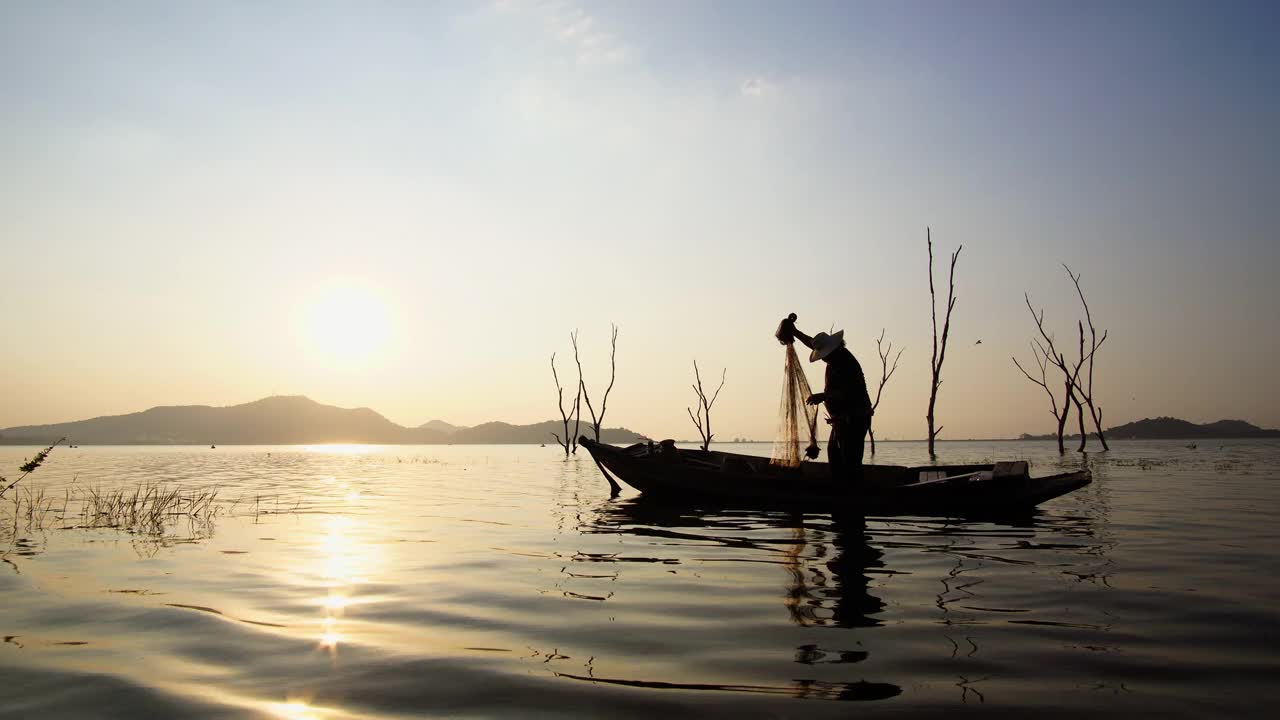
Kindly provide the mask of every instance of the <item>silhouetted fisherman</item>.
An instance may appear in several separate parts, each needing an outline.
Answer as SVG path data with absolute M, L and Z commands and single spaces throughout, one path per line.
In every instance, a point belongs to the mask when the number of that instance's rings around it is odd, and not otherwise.
M 850 483 L 853 488 L 861 484 L 865 437 L 869 429 L 872 411 L 863 371 L 859 363 L 845 345 L 842 330 L 829 335 L 821 332 L 811 338 L 795 327 L 793 316 L 787 316 L 779 330 L 779 340 L 787 333 L 811 349 L 810 363 L 821 359 L 827 363 L 824 392 L 812 394 L 807 400 L 809 405 L 825 404 L 831 429 L 827 451 L 833 480 Z

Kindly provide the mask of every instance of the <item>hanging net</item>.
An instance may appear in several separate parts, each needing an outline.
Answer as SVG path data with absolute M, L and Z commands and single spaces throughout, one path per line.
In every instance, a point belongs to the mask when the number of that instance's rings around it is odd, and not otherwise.
M 818 451 L 816 428 L 818 409 L 806 403 L 811 391 L 805 373 L 792 343 L 785 343 L 784 383 L 779 412 L 779 422 L 771 459 L 771 464 L 789 467 L 798 467 L 803 459 L 800 447 L 801 439 L 807 435 L 809 443 L 803 454 L 811 458 L 817 457 Z

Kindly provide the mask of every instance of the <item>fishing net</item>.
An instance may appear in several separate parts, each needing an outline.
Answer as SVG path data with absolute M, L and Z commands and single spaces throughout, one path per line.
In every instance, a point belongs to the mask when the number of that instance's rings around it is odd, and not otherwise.
M 811 393 L 806 375 L 792 343 L 785 343 L 784 383 L 779 412 L 779 422 L 771 459 L 771 464 L 789 467 L 798 467 L 803 459 L 800 447 L 802 432 L 808 435 L 809 444 L 803 454 L 812 458 L 817 456 L 818 448 L 816 432 L 818 409 L 806 402 Z

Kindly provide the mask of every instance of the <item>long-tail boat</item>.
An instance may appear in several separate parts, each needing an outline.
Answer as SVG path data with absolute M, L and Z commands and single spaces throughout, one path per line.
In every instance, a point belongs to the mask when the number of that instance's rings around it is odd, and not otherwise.
M 707 450 L 678 448 L 672 441 L 638 443 L 627 447 L 612 446 L 581 437 L 578 444 L 587 449 L 616 494 L 621 491 L 620 481 L 648 496 L 676 503 L 730 504 L 757 507 L 835 509 L 871 514 L 955 517 L 992 516 L 1025 513 L 1042 503 L 1087 485 L 1093 480 L 1088 468 L 1034 479 L 1030 475 L 1028 462 L 1020 461 L 975 465 L 934 465 L 915 467 L 883 465 L 863 465 L 863 481 L 857 488 L 833 481 L 827 463 L 805 461 L 795 468 L 773 464 L 770 458 Z

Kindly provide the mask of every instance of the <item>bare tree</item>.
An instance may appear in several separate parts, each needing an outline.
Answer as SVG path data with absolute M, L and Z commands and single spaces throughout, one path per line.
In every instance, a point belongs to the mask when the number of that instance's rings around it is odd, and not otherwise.
M 942 382 L 940 376 L 944 360 L 949 332 L 949 322 L 956 300 L 954 293 L 954 270 L 962 245 L 951 255 L 948 300 L 940 344 L 938 334 L 936 316 L 936 296 L 933 277 L 933 258 L 931 238 L 931 231 L 927 227 L 927 241 L 929 260 L 929 285 L 931 297 L 931 308 L 933 328 L 933 350 L 931 364 L 932 377 L 930 398 L 926 417 L 928 426 L 928 450 L 931 459 L 936 459 L 935 446 L 935 438 L 942 430 L 941 425 L 935 429 L 935 409 L 938 390 Z
M 1078 390 L 1079 378 L 1082 368 L 1085 362 L 1084 341 L 1083 324 L 1078 321 L 1079 335 L 1079 358 L 1069 379 L 1071 385 L 1070 392 L 1071 399 L 1075 406 L 1079 430 L 1080 444 L 1077 451 L 1083 452 L 1087 444 L 1087 433 L 1085 427 L 1084 414 Z
M 1072 388 L 1070 384 L 1066 385 L 1062 408 L 1059 410 L 1057 399 L 1049 385 L 1047 367 L 1051 362 L 1057 367 L 1059 358 L 1050 359 L 1049 350 L 1037 339 L 1031 343 L 1033 356 L 1040 370 L 1039 379 L 1032 375 L 1021 365 L 1016 357 L 1011 358 L 1020 371 L 1032 382 L 1040 386 L 1046 391 L 1051 403 L 1051 412 L 1057 424 L 1057 442 L 1060 455 L 1065 453 L 1064 440 L 1064 429 L 1069 413 Z
M 596 443 L 601 441 L 601 428 L 605 415 L 608 397 L 614 385 L 616 374 L 616 356 L 618 329 L 615 325 L 611 324 L 612 335 L 611 340 L 611 371 L 610 380 L 601 400 L 601 409 L 599 415 L 597 416 L 585 385 L 581 378 L 583 377 L 582 368 L 579 359 L 576 337 L 574 337 L 574 353 L 579 372 L 581 394 L 589 410 L 592 419 L 591 423 Z
M 711 429 L 710 412 L 725 382 L 726 368 L 722 371 L 722 379 L 720 384 L 709 399 L 703 388 L 698 367 L 695 358 L 694 363 L 696 383 L 692 386 L 698 397 L 698 408 L 696 412 L 690 408 L 686 408 L 689 415 L 699 432 L 702 443 L 702 447 L 704 451 L 708 450 L 713 434 Z
M 551 366 L 558 394 L 558 402 L 564 428 L 565 437 L 562 439 L 558 433 L 551 433 L 558 443 L 565 451 L 566 458 L 571 454 L 576 453 L 583 382 L 579 376 L 578 392 L 567 414 L 565 410 L 563 389 L 559 381 L 555 363 L 555 352 L 551 356 Z M 570 334 L 576 349 L 576 330 Z M 571 420 L 574 425 L 574 431 L 570 434 L 569 429 Z
M 1080 285 L 1080 274 L 1073 273 L 1069 267 L 1064 264 L 1064 268 L 1072 280 L 1083 307 L 1090 334 L 1090 350 L 1088 356 L 1087 372 L 1082 385 L 1078 377 L 1075 386 L 1076 393 L 1088 407 L 1098 438 L 1102 445 L 1104 450 L 1109 450 L 1102 426 L 1102 407 L 1095 405 L 1093 394 L 1094 359 L 1097 351 L 1107 339 L 1108 331 L 1104 330 L 1100 339 L 1092 321 L 1091 314 Z M 1083 347 L 1083 324 L 1081 330 L 1081 343 Z
M 882 345 L 885 333 L 883 327 L 881 335 L 877 340 L 878 353 L 882 363 L 882 373 L 875 400 L 872 405 L 872 419 L 880 401 L 883 388 L 896 370 L 898 366 L 898 362 L 903 351 L 901 347 L 890 368 L 888 360 L 893 348 L 891 342 L 886 346 Z M 870 454 L 875 455 L 875 440 L 873 424 L 869 423 L 868 431 L 870 442 Z
M 1078 450 L 1084 451 L 1087 441 L 1087 435 L 1084 428 L 1083 411 L 1077 389 L 1082 368 L 1092 357 L 1092 352 L 1086 354 L 1084 347 L 1083 325 L 1078 322 L 1079 338 L 1079 358 L 1072 365 L 1067 362 L 1064 354 L 1058 350 L 1053 339 L 1044 326 L 1044 310 L 1036 311 L 1031 302 L 1028 294 L 1024 293 L 1025 302 L 1037 326 L 1040 338 L 1034 342 L 1047 363 L 1051 363 L 1063 373 L 1064 391 L 1062 403 L 1062 416 L 1059 420 L 1058 436 L 1060 452 L 1065 452 L 1063 445 L 1063 431 L 1070 406 L 1074 404 L 1076 408 L 1081 440 Z M 1019 369 L 1034 382 L 1037 382 L 1018 364 Z M 1059 419 L 1055 406 L 1054 416 Z

